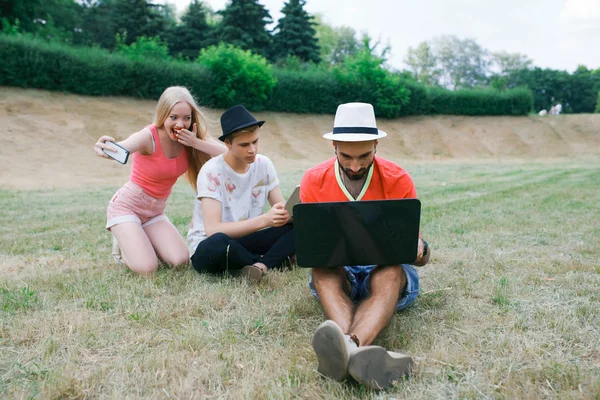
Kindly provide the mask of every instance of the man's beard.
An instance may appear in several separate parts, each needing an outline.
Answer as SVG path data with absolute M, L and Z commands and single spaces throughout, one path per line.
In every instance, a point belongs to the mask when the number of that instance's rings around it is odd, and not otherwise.
M 366 167 L 364 167 L 360 169 L 356 172 L 352 172 L 352 170 L 348 168 L 348 169 L 342 167 L 341 168 L 344 173 L 350 180 L 357 181 L 363 179 L 366 175 L 373 164 L 374 160 Z M 339 159 L 338 162 L 339 164 Z M 340 165 L 341 166 L 341 162 Z

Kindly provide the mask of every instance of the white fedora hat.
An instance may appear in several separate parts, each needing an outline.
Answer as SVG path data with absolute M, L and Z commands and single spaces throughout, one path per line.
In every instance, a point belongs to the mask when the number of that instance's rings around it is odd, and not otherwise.
M 386 132 L 377 129 L 375 116 L 373 106 L 367 103 L 348 103 L 339 105 L 335 114 L 334 127 L 332 132 L 323 135 L 324 138 L 336 141 L 354 142 L 375 140 L 387 136 Z

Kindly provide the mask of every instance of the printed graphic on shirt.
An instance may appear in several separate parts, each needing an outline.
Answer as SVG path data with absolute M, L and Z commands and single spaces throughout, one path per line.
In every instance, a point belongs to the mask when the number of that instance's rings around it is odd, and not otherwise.
M 212 171 L 208 171 L 207 174 L 208 179 L 208 183 L 207 187 L 211 192 L 215 192 L 220 185 L 220 181 L 217 175 Z
M 232 195 L 236 188 L 236 186 L 234 182 L 229 178 L 228 178 L 224 185 L 226 190 L 227 191 L 229 200 L 231 201 Z
M 260 207 L 261 202 L 260 197 L 264 192 L 268 192 L 269 185 L 271 182 L 270 176 L 268 173 L 266 176 L 255 184 L 252 190 L 253 199 L 252 200 L 252 207 Z

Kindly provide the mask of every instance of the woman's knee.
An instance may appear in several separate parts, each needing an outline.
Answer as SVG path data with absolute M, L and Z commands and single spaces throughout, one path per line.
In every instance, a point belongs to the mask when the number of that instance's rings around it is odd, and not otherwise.
M 165 256 L 165 259 L 162 261 L 169 265 L 174 267 L 186 264 L 190 261 L 189 256 L 189 252 L 188 254 L 187 249 L 185 252 L 181 251 L 176 253 L 172 253 Z
M 133 262 L 127 264 L 131 271 L 144 276 L 150 275 L 156 273 L 158 269 L 158 261 L 156 260 L 152 261 L 148 260 L 144 261 L 141 260 Z

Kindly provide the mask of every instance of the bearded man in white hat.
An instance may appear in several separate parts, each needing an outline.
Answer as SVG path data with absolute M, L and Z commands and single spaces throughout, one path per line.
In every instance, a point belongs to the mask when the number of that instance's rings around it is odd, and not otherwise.
M 411 305 L 416 299 L 419 289 L 418 274 L 413 266 L 423 266 L 428 262 L 431 251 L 419 232 L 418 256 L 414 264 L 390 265 L 342 266 L 338 268 L 313 268 L 309 285 L 313 294 L 321 303 L 328 320 L 318 327 L 312 342 L 319 364 L 318 370 L 321 374 L 341 382 L 351 376 L 360 383 L 372 388 L 381 389 L 392 386 L 394 382 L 410 374 L 413 360 L 407 355 L 386 351 L 383 347 L 371 345 L 377 336 L 389 323 L 395 312 Z M 336 112 L 333 131 L 322 136 L 327 139 L 332 140 L 335 156 L 305 173 L 300 186 L 301 202 L 328 202 L 417 198 L 416 189 L 411 176 L 395 163 L 376 156 L 378 140 L 388 135 L 384 131 L 378 130 L 372 105 L 364 103 L 348 103 L 339 106 Z

